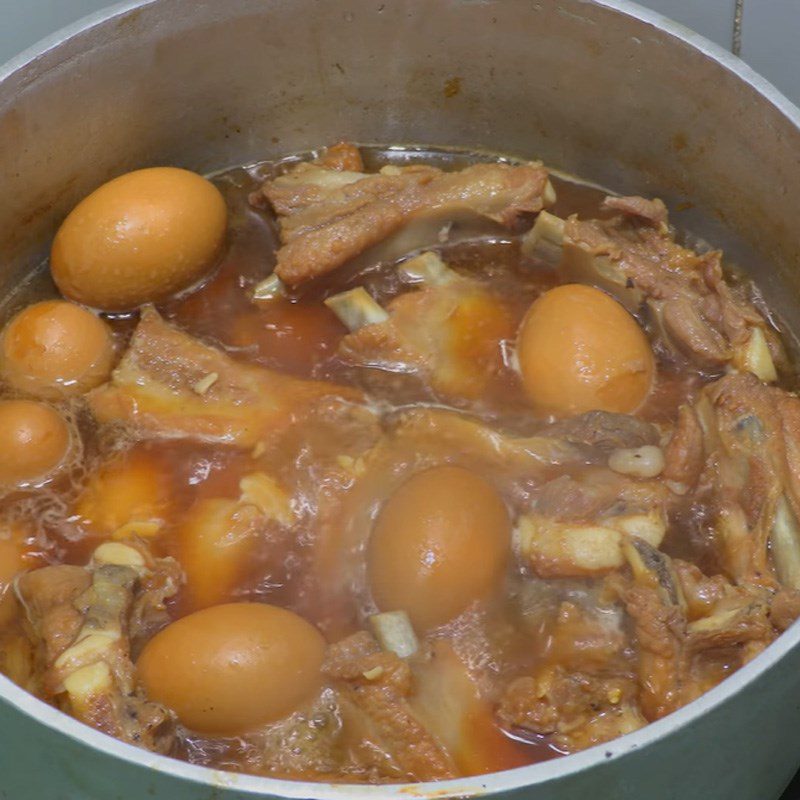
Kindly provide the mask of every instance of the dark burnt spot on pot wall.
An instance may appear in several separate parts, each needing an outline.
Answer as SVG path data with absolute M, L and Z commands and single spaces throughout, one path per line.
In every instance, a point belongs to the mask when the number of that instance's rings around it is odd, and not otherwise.
M 446 98 L 451 98 L 456 96 L 461 92 L 461 88 L 462 79 L 458 75 L 445 80 L 443 92 Z
M 681 131 L 679 131 L 672 135 L 670 142 L 672 149 L 676 152 L 684 151 L 688 145 L 687 135 Z

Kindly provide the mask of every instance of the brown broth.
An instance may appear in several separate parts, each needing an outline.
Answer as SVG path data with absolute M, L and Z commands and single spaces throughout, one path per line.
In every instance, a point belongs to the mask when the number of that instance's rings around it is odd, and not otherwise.
M 223 349 L 238 360 L 305 377 L 352 383 L 354 374 L 336 358 L 336 347 L 347 331 L 320 299 L 359 282 L 367 287 L 379 302 L 386 303 L 401 291 L 392 260 L 382 260 L 378 252 L 358 275 L 344 274 L 292 298 L 257 304 L 249 299 L 251 287 L 272 273 L 277 238 L 275 220 L 249 205 L 247 196 L 286 161 L 229 170 L 213 177 L 228 202 L 230 214 L 229 248 L 216 273 L 198 290 L 162 305 L 161 312 L 188 332 Z M 37 562 L 83 564 L 107 532 L 97 532 L 76 509 L 75 499 L 90 476 L 111 459 L 140 459 L 159 475 L 168 494 L 167 526 L 151 543 L 156 554 L 182 557 L 180 526 L 191 508 L 205 498 L 236 498 L 240 476 L 267 463 L 272 473 L 302 481 L 315 478 L 308 459 L 322 451 L 289 439 L 266 460 L 221 447 L 170 441 L 133 442 L 118 432 L 96 430 L 84 412 L 78 412 L 87 461 L 34 498 L 17 492 L 0 501 L 0 520 L 23 519 L 30 528 L 30 551 Z M 250 553 L 245 569 L 218 601 L 248 599 L 272 602 L 301 611 L 329 633 L 341 635 L 358 627 L 360 608 L 343 607 L 341 618 L 331 621 L 331 609 L 316 601 L 317 586 L 308 580 L 308 543 L 316 534 L 318 508 L 309 497 L 301 497 L 306 540 L 264 534 Z M 451 268 L 484 281 L 511 311 L 515 329 L 531 302 L 541 293 L 563 281 L 557 270 L 521 256 L 518 237 L 455 225 L 441 251 Z M 493 771 L 549 759 L 559 754 L 545 738 L 522 737 L 516 732 L 497 733 L 491 720 L 473 720 L 475 751 L 472 755 L 473 772 Z M 510 599 L 492 611 L 516 632 L 509 662 L 498 667 L 496 675 L 512 675 L 552 656 L 551 617 L 539 621 L 540 645 L 531 646 L 531 635 L 519 631 L 521 576 L 513 571 L 509 573 Z M 193 763 L 258 772 L 257 744 L 247 738 L 212 740 L 184 734 L 179 754 Z M 500 370 L 488 385 L 482 415 L 520 433 L 534 429 L 541 421 L 532 421 L 518 379 L 508 370 Z M 657 387 L 641 414 L 652 422 L 674 421 L 679 404 L 692 398 L 710 377 L 683 373 L 662 362 Z M 717 567 L 702 510 L 687 506 L 665 544 L 665 551 L 712 571 Z M 597 216 L 604 191 L 569 180 L 556 178 L 557 215 Z M 416 161 L 457 167 L 475 157 L 445 152 L 371 148 L 366 150 L 368 167 Z M 55 295 L 45 270 L 4 309 L 3 318 L 28 302 Z M 431 399 L 424 391 L 403 387 L 401 394 L 387 392 L 395 404 L 425 403 Z M 112 316 L 109 320 L 122 346 L 129 339 L 135 319 Z M 170 613 L 176 618 L 195 609 L 186 589 L 171 602 Z M 620 654 L 621 669 L 631 669 L 631 653 Z M 576 582 L 575 592 L 587 591 L 591 582 Z

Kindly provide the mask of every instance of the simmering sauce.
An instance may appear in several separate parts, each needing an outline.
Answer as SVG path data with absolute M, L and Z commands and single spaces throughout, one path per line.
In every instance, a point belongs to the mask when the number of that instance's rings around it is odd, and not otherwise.
M 300 654 L 303 686 L 285 653 L 264 657 L 279 690 L 260 713 L 226 694 L 233 712 L 195 708 L 175 682 L 150 694 L 173 712 L 170 744 L 153 747 L 200 765 L 300 779 L 389 782 L 491 772 L 550 759 L 635 729 L 696 697 L 750 658 L 778 634 L 769 624 L 769 603 L 794 583 L 759 574 L 726 533 L 719 514 L 757 519 L 758 490 L 748 509 L 713 487 L 731 479 L 725 459 L 745 445 L 726 438 L 724 457 L 689 442 L 708 423 L 703 398 L 727 374 L 745 375 L 742 361 L 699 360 L 667 330 L 674 308 L 660 316 L 666 294 L 639 283 L 648 303 L 632 309 L 610 291 L 616 314 L 641 337 L 630 352 L 652 352 L 655 375 L 636 384 L 644 399 L 619 407 L 645 432 L 606 433 L 609 418 L 575 424 L 576 413 L 536 409 L 519 372 L 517 335 L 534 301 L 559 285 L 603 282 L 577 279 L 564 260 L 550 260 L 526 244 L 533 213 L 504 228 L 493 219 L 460 214 L 364 250 L 340 269 L 258 301 L 252 293 L 275 270 L 284 215 L 253 201 L 264 183 L 295 168 L 300 157 L 222 171 L 211 178 L 227 206 L 227 243 L 211 276 L 167 299 L 155 298 L 161 320 L 241 364 L 356 390 L 355 410 L 341 418 L 333 405 L 306 412 L 298 399 L 280 433 L 246 448 L 187 435 L 153 435 L 127 420 L 101 421 L 82 395 L 44 398 L 65 417 L 73 438 L 56 473 L 6 489 L 0 497 L 0 580 L 6 588 L 1 613 L 0 667 L 17 682 L 81 718 L 67 680 L 48 677 L 29 588 L 8 589 L 16 574 L 47 565 L 97 565 L 97 547 L 106 542 L 139 542 L 151 559 L 175 559 L 180 574 L 157 622 L 131 623 L 129 659 L 132 666 L 156 635 L 186 640 L 213 659 L 226 628 L 203 623 L 210 609 L 239 603 L 248 625 L 259 625 L 249 603 L 287 610 L 268 640 L 297 635 L 297 649 L 321 661 L 324 647 L 372 634 L 371 619 L 381 612 L 408 612 L 419 650 L 405 657 L 358 638 L 357 657 L 332 650 L 324 667 Z M 404 278 L 400 268 L 412 254 L 434 252 L 472 296 L 444 311 L 452 359 L 471 366 L 467 375 L 445 366 L 431 378 L 402 357 L 368 354 L 326 300 L 361 286 L 382 309 L 396 309 L 410 291 L 429 292 Z M 550 175 L 557 199 L 546 211 L 556 217 L 607 222 L 618 217 L 597 187 Z M 491 158 L 474 154 L 361 147 L 366 172 L 421 163 L 451 171 Z M 102 313 L 118 364 L 135 339 L 140 311 L 114 308 Z M 750 591 L 764 610 L 745 639 L 726 631 L 719 617 Z M 46 270 L 2 308 L 3 324 L 25 306 L 59 296 Z M 148 658 L 144 683 L 132 671 L 127 694 L 145 701 L 169 659 L 168 649 Z M 401 733 L 389 737 L 379 714 L 389 715 L 391 729 L 406 728 L 431 751 L 412 757 Z M 703 288 L 706 317 L 734 329 L 718 296 Z M 226 378 L 214 370 L 193 385 L 200 405 Z M 633 212 L 631 242 L 648 241 L 650 222 Z M 687 669 L 685 687 L 666 686 L 675 658 Z M 777 357 L 776 393 L 792 381 L 792 370 Z M 653 651 L 641 642 L 649 618 L 661 639 Z M 0 389 L 0 401 L 26 395 L 6 380 Z M 722 626 L 709 646 L 697 621 Z M 236 660 L 208 667 L 224 683 Z M 605 372 L 575 355 L 575 370 Z M 168 624 L 182 618 L 195 621 L 179 635 Z M 421 305 L 417 324 L 422 337 L 429 322 Z M 766 539 L 761 565 L 773 569 Z M 741 427 L 757 412 L 739 410 Z M 214 694 L 214 677 L 197 690 Z M 753 436 L 769 436 L 764 420 Z M 434 331 L 431 348 L 445 341 Z

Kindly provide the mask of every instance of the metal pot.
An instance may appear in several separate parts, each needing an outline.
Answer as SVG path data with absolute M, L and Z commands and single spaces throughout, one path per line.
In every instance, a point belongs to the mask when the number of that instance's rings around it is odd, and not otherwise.
M 622 0 L 231 0 L 151 0 L 128 2 L 83 21 L 28 52 L 0 72 L 0 126 L 2 294 L 18 287 L 43 255 L 57 224 L 76 201 L 101 182 L 127 169 L 152 164 L 177 164 L 204 171 L 312 147 L 341 137 L 358 141 L 466 145 L 535 158 L 623 192 L 657 194 L 672 206 L 676 223 L 723 247 L 757 278 L 767 300 L 793 331 L 800 331 L 797 211 L 800 206 L 800 112 L 735 58 L 686 30 Z M 147 753 L 90 730 L 0 678 L 0 797 L 12 800 L 106 800 L 150 797 L 175 800 L 236 800 L 253 796 L 376 800 L 479 796 L 573 800 L 594 796 L 620 800 L 769 800 L 778 796 L 800 761 L 800 626 L 795 625 L 762 655 L 699 700 L 634 734 L 561 760 L 488 776 L 427 785 L 359 787 L 281 781 L 216 772 Z

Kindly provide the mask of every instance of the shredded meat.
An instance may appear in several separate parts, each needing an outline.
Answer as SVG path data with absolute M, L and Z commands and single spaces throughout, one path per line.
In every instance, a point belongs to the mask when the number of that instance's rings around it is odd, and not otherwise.
M 445 173 L 433 167 L 386 168 L 380 173 L 371 175 L 330 170 L 336 174 L 327 179 L 322 166 L 304 165 L 265 184 L 261 191 L 280 218 L 283 247 L 278 251 L 276 273 L 287 285 L 294 286 L 333 271 L 370 247 L 384 240 L 410 222 L 422 216 L 434 215 L 445 220 L 466 211 L 490 218 L 510 227 L 521 214 L 539 212 L 544 206 L 544 197 L 548 183 L 546 171 L 539 165 L 510 166 L 501 164 L 475 164 L 455 173 Z
M 702 427 L 705 462 L 697 495 L 712 508 L 715 531 L 721 546 L 721 558 L 728 575 L 740 584 L 753 583 L 776 587 L 776 578 L 787 588 L 800 588 L 800 399 L 780 389 L 768 386 L 749 374 L 729 375 L 707 387 L 693 407 Z
M 128 621 L 131 655 L 134 661 L 147 641 L 170 622 L 166 601 L 175 596 L 184 581 L 183 571 L 177 561 L 171 558 L 165 558 L 150 562 L 152 568 L 140 576 L 138 590 L 132 602 Z
M 670 559 L 655 548 L 640 539 L 633 539 L 624 550 L 632 572 L 632 579 L 621 586 L 620 595 L 634 624 L 638 651 L 639 703 L 645 717 L 649 720 L 658 719 L 686 703 L 689 690 L 688 664 L 685 645 L 686 633 L 685 605 L 677 578 Z
M 740 666 L 750 660 L 775 639 L 776 632 L 769 618 L 771 592 L 758 584 L 734 586 L 721 576 L 705 577 L 696 566 L 670 558 L 641 540 L 633 538 L 626 548 L 626 555 L 632 572 L 630 580 L 618 574 L 608 579 L 610 590 L 618 592 L 635 626 L 635 637 L 638 650 L 639 697 L 640 707 L 648 720 L 659 718 L 690 701 L 718 683 L 726 675 L 718 668 L 718 658 L 723 654 L 725 663 Z
M 789 628 L 800 615 L 800 591 L 796 590 L 781 590 L 776 593 L 772 600 L 769 613 L 772 624 L 778 631 L 782 632 Z
M 254 734 L 258 746 L 256 756 L 259 770 L 271 775 L 296 778 L 299 774 L 317 780 L 341 780 L 343 776 L 358 782 L 429 780 L 455 776 L 455 768 L 447 753 L 425 728 L 410 708 L 408 700 L 412 690 L 411 673 L 408 663 L 390 653 L 382 652 L 370 634 L 360 632 L 330 646 L 323 669 L 328 684 L 308 706 Z
M 571 752 L 610 740 L 643 727 L 647 723 L 637 709 L 635 683 L 623 675 L 595 675 L 557 668 L 544 668 L 534 676 L 518 678 L 509 685 L 502 699 L 498 712 L 499 719 L 507 727 L 547 736 L 559 747 Z
M 91 575 L 82 567 L 67 565 L 45 567 L 23 574 L 18 580 L 17 591 L 27 613 L 27 618 L 31 626 L 32 638 L 39 644 L 39 662 L 42 669 L 47 669 L 75 639 L 83 621 L 83 616 L 73 602 L 87 590 L 91 583 Z
M 667 206 L 659 199 L 648 199 L 636 196 L 619 197 L 615 196 L 609 196 L 604 199 L 602 206 L 603 210 L 618 211 L 630 216 L 637 217 L 658 227 L 666 224 L 668 220 Z
M 659 432 L 655 426 L 634 416 L 600 411 L 591 411 L 586 413 L 553 423 L 545 429 L 547 435 L 564 439 L 569 442 L 585 444 L 608 452 L 620 448 L 637 448 L 646 445 L 654 445 L 659 443 Z
M 545 737 L 559 748 L 572 752 L 635 730 L 646 723 L 638 707 L 638 687 L 628 645 L 628 638 L 621 624 L 623 613 L 618 604 L 609 605 L 610 596 L 601 585 L 591 586 L 559 582 L 538 581 L 529 585 L 523 607 L 526 620 L 536 633 L 539 644 L 536 666 L 526 674 L 511 681 L 506 687 L 499 704 L 498 718 L 505 729 L 530 732 Z
M 564 521 L 599 521 L 605 517 L 646 512 L 653 509 L 664 510 L 674 501 L 674 497 L 662 481 L 656 479 L 644 481 L 632 479 L 604 468 L 595 468 L 574 477 L 565 474 L 543 484 L 536 492 L 535 508 L 538 513 Z
M 700 476 L 704 462 L 704 448 L 702 427 L 695 411 L 691 406 L 680 406 L 678 420 L 670 439 L 665 449 L 665 467 L 662 474 L 664 478 L 678 483 L 688 488 L 695 486 Z
M 329 684 L 310 705 L 258 733 L 260 768 L 269 774 L 283 776 L 307 775 L 317 780 L 340 778 L 344 775 L 355 781 L 403 781 L 453 776 L 452 767 L 445 753 L 411 713 L 406 699 L 411 691 L 411 674 L 408 664 L 392 654 L 381 651 L 374 639 L 365 632 L 359 632 L 329 647 L 323 669 Z
M 386 448 L 399 445 L 404 441 L 428 442 L 431 448 L 449 456 L 456 452 L 476 459 L 500 473 L 516 473 L 517 478 L 542 478 L 548 466 L 586 465 L 604 457 L 591 447 L 544 435 L 514 436 L 487 426 L 467 415 L 441 409 L 420 407 L 403 412 L 388 420 L 390 434 L 385 443 Z
M 257 743 L 256 762 L 259 771 L 272 776 L 291 779 L 324 780 L 336 781 L 346 776 L 348 780 L 363 781 L 384 780 L 388 777 L 356 761 L 348 750 L 341 722 L 341 717 L 334 692 L 326 689 L 308 708 L 294 713 L 258 732 L 254 738 Z
M 350 172 L 331 167 L 325 167 L 318 164 L 304 162 L 299 164 L 290 172 L 265 185 L 263 190 L 253 194 L 250 199 L 252 204 L 258 207 L 271 207 L 277 214 L 285 216 L 287 220 L 295 219 L 296 226 L 287 225 L 285 235 L 291 238 L 293 227 L 313 229 L 318 208 L 334 193 L 361 180 L 364 175 L 360 172 Z
M 389 319 L 384 322 L 365 326 L 345 337 L 340 344 L 339 353 L 346 363 L 368 370 L 379 370 L 411 377 L 430 388 L 434 397 L 458 403 L 465 400 L 476 400 L 482 396 L 491 377 L 503 369 L 500 342 L 514 336 L 513 319 L 503 303 L 478 283 L 465 279 L 457 279 L 442 286 L 433 286 L 398 296 L 388 305 Z M 385 377 L 379 374 L 374 382 L 380 386 Z
M 568 475 L 562 475 L 543 484 L 537 493 L 535 504 L 536 511 L 545 516 L 563 520 L 582 520 L 591 518 L 616 501 L 616 497 L 610 499 L 605 492 L 595 490 L 593 484 L 578 480 Z
M 687 358 L 692 358 L 702 367 L 712 369 L 719 368 L 732 358 L 732 353 L 724 336 L 706 321 L 696 303 L 685 297 L 677 297 L 664 302 L 660 305 L 652 305 L 660 315 L 666 342 L 670 343 Z
M 671 712 L 683 704 L 682 689 L 684 667 L 682 645 L 684 620 L 678 606 L 665 603 L 656 589 L 648 586 L 633 586 L 625 596 L 627 610 L 634 622 L 639 649 L 640 703 L 643 712 L 648 720 L 657 719 Z
M 687 619 L 691 621 L 711 614 L 714 606 L 727 595 L 731 584 L 721 575 L 707 576 L 694 564 L 678 559 L 672 559 L 672 565 L 680 587 L 681 593 L 685 602 Z
M 604 207 L 624 213 L 611 219 L 583 221 L 573 217 L 566 222 L 564 233 L 564 267 L 575 276 L 596 283 L 615 294 L 634 310 L 643 302 L 647 305 L 660 344 L 677 359 L 700 369 L 718 371 L 740 358 L 756 328 L 765 339 L 775 359 L 782 359 L 778 339 L 749 299 L 723 279 L 720 253 L 715 251 L 700 255 L 677 244 L 667 228 L 663 203 L 636 198 L 607 198 Z
M 687 644 L 693 652 L 747 645 L 745 660 L 749 660 L 775 639 L 775 634 L 769 616 L 770 603 L 766 592 L 744 587 L 731 587 L 724 598 L 715 604 L 712 611 L 709 615 L 689 624 L 687 630 Z
M 412 687 L 410 667 L 407 662 L 393 653 L 382 650 L 375 638 L 366 631 L 359 631 L 329 647 L 322 669 L 323 674 L 335 679 L 359 683 L 377 680 L 382 684 L 390 687 L 402 696 L 408 695 Z M 372 679 L 372 672 L 379 673 Z
M 167 709 L 142 697 L 136 688 L 131 657 L 129 620 L 134 607 L 147 608 L 162 604 L 166 595 L 162 585 L 171 585 L 173 594 L 178 588 L 172 578 L 166 580 L 156 575 L 162 571 L 174 576 L 175 564 L 171 559 L 155 560 L 149 557 L 141 567 L 109 563 L 91 564 L 86 568 L 64 565 L 44 567 L 22 575 L 17 583 L 17 591 L 26 613 L 26 631 L 35 649 L 35 670 L 40 676 L 40 693 L 46 699 L 56 701 L 80 720 L 105 733 L 158 752 L 170 752 L 174 737 L 174 717 Z M 159 599 L 155 602 L 147 596 L 154 591 Z
M 315 413 L 335 409 L 341 422 L 354 413 L 353 405 L 364 401 L 361 392 L 352 388 L 319 381 L 302 380 L 262 368 L 238 363 L 222 352 L 206 345 L 168 324 L 151 307 L 145 309 L 127 352 L 113 374 L 111 382 L 93 391 L 89 396 L 90 406 L 99 422 L 126 422 L 143 435 L 173 438 L 189 438 L 250 448 Z M 197 389 L 210 375 L 214 379 L 204 391 Z
M 451 756 L 417 719 L 408 702 L 411 685 L 409 665 L 392 654 L 381 652 L 368 634 L 361 632 L 331 647 L 323 669 L 326 674 L 335 679 L 339 705 L 344 725 L 359 730 L 359 735 L 355 737 L 360 758 L 375 762 L 374 767 L 385 773 L 390 770 L 397 779 L 415 781 L 442 779 L 455 776 L 457 771 Z

